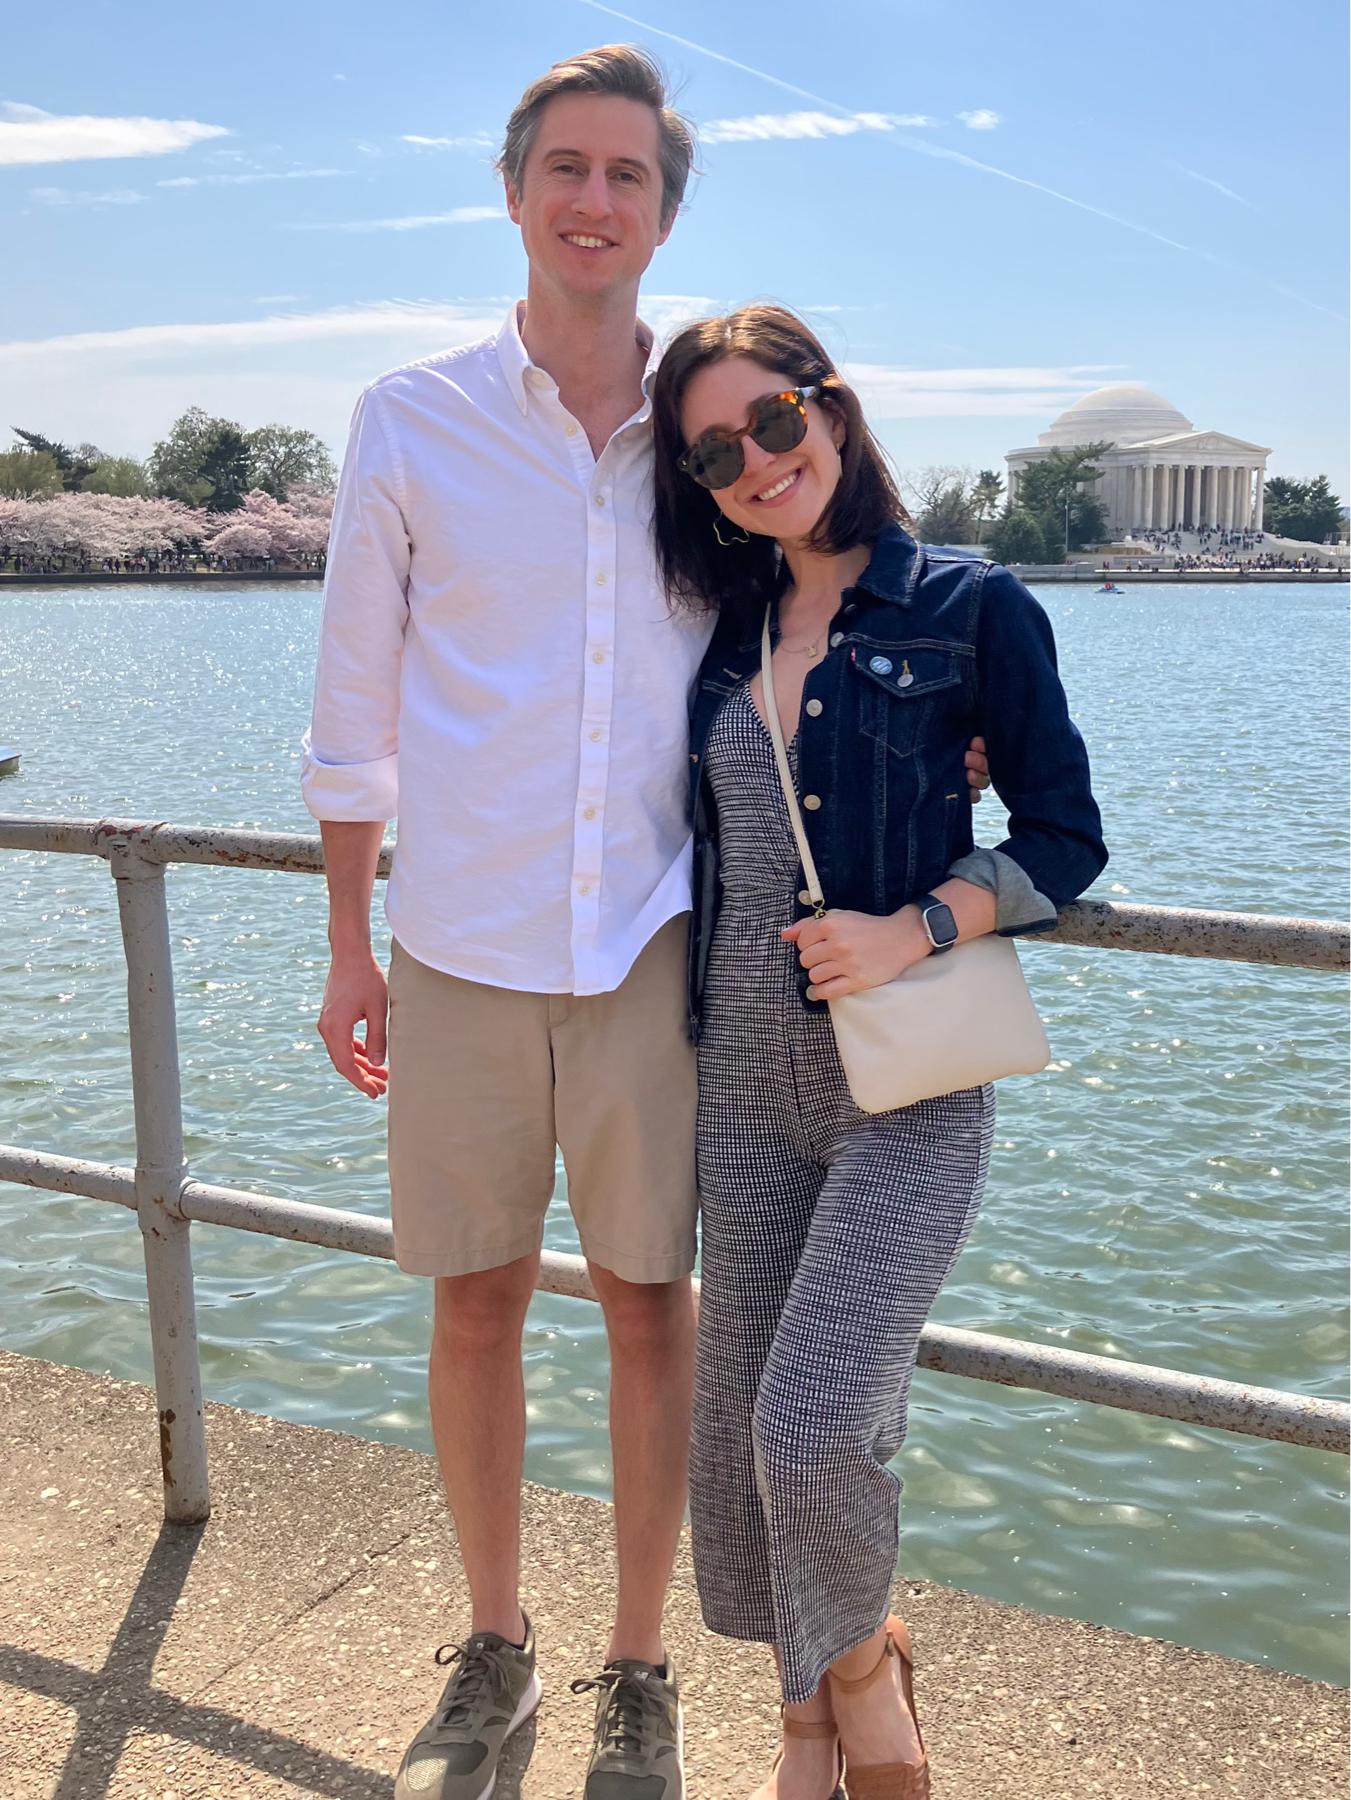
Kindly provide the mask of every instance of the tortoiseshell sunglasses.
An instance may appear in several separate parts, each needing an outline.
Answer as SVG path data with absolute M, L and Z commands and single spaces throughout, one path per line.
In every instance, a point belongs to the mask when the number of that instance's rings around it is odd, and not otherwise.
M 806 401 L 817 396 L 820 384 L 800 387 L 764 396 L 751 405 L 749 423 L 737 431 L 714 429 L 705 432 L 679 457 L 678 468 L 708 490 L 720 490 L 733 484 L 745 469 L 743 441 L 748 436 L 763 450 L 773 455 L 793 449 L 803 441 L 807 431 Z

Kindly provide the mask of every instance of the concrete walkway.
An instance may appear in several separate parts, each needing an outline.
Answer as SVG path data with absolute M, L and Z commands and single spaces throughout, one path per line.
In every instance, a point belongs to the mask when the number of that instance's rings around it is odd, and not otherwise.
M 432 1461 L 420 1454 L 213 1405 L 207 1417 L 216 1513 L 205 1527 L 163 1527 L 154 1398 L 148 1389 L 0 1353 L 0 1800 L 235 1800 L 236 1795 L 388 1800 L 400 1753 L 441 1690 L 430 1651 L 466 1632 L 465 1599 Z M 935 1800 L 1148 1800 L 1197 1795 L 1273 1800 L 1341 1800 L 1346 1790 L 1343 1693 L 1328 1686 L 1110 1630 L 1041 1616 L 926 1583 L 902 1586 L 896 1603 L 913 1623 L 919 1659 L 918 1696 L 935 1769 Z M 612 1575 L 608 1507 L 536 1487 L 525 1493 L 526 1593 L 537 1624 L 546 1697 L 536 1728 L 523 1732 L 495 1800 L 579 1800 L 592 1697 L 569 1694 L 568 1680 L 592 1672 L 602 1651 Z M 775 1741 L 776 1695 L 761 1648 L 726 1644 L 701 1630 L 687 1550 L 677 1568 L 668 1632 L 686 1690 L 689 1800 L 741 1800 L 763 1776 Z

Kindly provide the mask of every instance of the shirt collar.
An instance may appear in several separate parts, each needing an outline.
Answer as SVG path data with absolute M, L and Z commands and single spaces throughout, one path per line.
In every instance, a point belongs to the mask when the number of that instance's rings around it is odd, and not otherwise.
M 521 335 L 521 322 L 524 316 L 524 301 L 518 301 L 513 304 L 495 340 L 498 359 L 508 388 L 523 416 L 528 410 L 527 372 L 537 367 L 532 362 Z M 660 349 L 650 328 L 639 319 L 636 327 L 638 344 L 647 351 L 647 361 L 642 380 L 644 404 L 635 418 L 643 421 L 650 417 L 652 387 L 660 357 Z

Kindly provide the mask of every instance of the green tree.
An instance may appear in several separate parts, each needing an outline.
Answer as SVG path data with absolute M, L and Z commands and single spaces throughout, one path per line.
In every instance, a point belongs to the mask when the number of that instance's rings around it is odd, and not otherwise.
M 233 421 L 210 416 L 200 407 L 191 407 L 176 420 L 167 438 L 155 444 L 146 468 L 155 493 L 215 512 L 238 509 L 250 484 L 249 451 L 242 429 Z
M 1102 540 L 1108 531 L 1105 511 L 1091 489 L 1102 475 L 1095 459 L 1112 447 L 1106 441 L 1053 450 L 1020 473 L 1018 491 L 1018 508 L 1034 515 L 1042 531 L 1047 561 L 1062 562 L 1068 552 Z
M 50 455 L 60 471 L 64 491 L 76 491 L 95 465 L 93 461 L 84 460 L 79 453 L 38 433 L 27 431 L 16 426 L 12 428 L 15 434 L 34 453 Z
M 971 498 L 977 527 L 981 526 L 996 513 L 1005 485 L 1003 480 L 996 471 L 986 469 L 978 472 Z
M 62 469 L 49 451 L 26 448 L 13 448 L 7 451 L 0 451 L 0 497 L 21 499 L 48 498 L 63 491 Z
M 974 517 L 971 496 L 972 479 L 970 470 L 947 466 L 932 466 L 903 476 L 903 485 L 909 496 L 917 534 L 922 541 L 937 544 L 957 544 L 970 542 L 974 531 Z
M 1327 476 L 1320 476 L 1303 481 L 1282 477 L 1272 477 L 1265 482 L 1264 513 L 1264 529 L 1276 535 L 1306 542 L 1321 543 L 1330 535 L 1338 535 L 1342 520 L 1342 501 L 1332 492 Z
M 1048 560 L 1044 536 L 1040 524 L 1032 514 L 1020 507 L 1005 510 L 986 535 L 986 547 L 991 558 L 1004 564 L 1041 563 Z
M 965 544 L 973 540 L 974 518 L 970 494 L 961 482 L 955 482 L 937 492 L 930 504 L 920 514 L 917 525 L 921 539 L 928 543 L 940 545 Z
M 328 490 L 336 484 L 337 469 L 328 448 L 315 433 L 301 428 L 270 424 L 248 432 L 245 437 L 249 455 L 249 485 L 270 494 L 279 501 L 286 501 L 292 488 L 304 482 Z
M 150 496 L 151 488 L 145 467 L 139 460 L 131 457 L 107 456 L 102 458 L 81 484 L 85 492 L 123 497 Z

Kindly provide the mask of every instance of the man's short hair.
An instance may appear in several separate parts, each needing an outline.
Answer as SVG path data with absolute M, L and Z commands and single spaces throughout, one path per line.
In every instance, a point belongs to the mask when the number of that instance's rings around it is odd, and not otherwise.
M 527 88 L 508 120 L 502 150 L 495 167 L 516 193 L 521 191 L 524 168 L 545 106 L 562 93 L 576 93 L 623 97 L 648 105 L 657 116 L 659 132 L 659 161 L 663 185 L 661 220 L 663 229 L 672 222 L 683 198 L 696 151 L 693 125 L 670 105 L 666 77 L 659 64 L 639 48 L 629 45 L 607 45 L 581 52 L 554 65 Z

